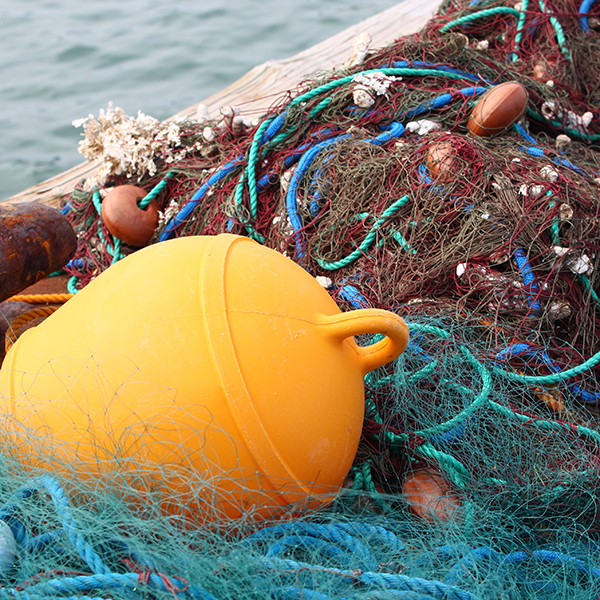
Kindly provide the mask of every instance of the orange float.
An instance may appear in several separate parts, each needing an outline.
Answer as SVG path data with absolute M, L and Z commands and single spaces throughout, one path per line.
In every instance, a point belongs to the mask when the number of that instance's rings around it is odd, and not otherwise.
M 473 134 L 482 137 L 492 137 L 501 134 L 507 130 L 524 115 L 527 106 L 528 96 L 526 88 L 518 82 L 506 82 L 489 89 L 472 109 L 467 125 L 468 130 Z
M 456 170 L 456 153 L 454 149 L 453 144 L 450 140 L 442 140 L 431 145 L 428 151 L 426 161 L 428 169 L 433 177 L 449 178 Z
M 147 245 L 150 241 L 158 225 L 159 219 L 159 205 L 153 198 L 143 210 L 138 204 L 146 195 L 146 191 L 139 187 L 131 185 L 120 185 L 110 190 L 102 202 L 101 209 L 101 217 L 109 232 L 123 242 L 133 246 L 139 247 Z
M 402 488 L 403 495 L 412 512 L 424 519 L 431 522 L 437 522 L 446 521 L 456 516 L 456 512 L 460 505 L 460 501 L 458 497 L 452 490 L 448 483 L 439 472 L 431 468 L 423 468 L 412 473 L 405 481 Z
M 362 428 L 364 397 L 363 378 L 366 373 L 396 358 L 409 341 L 406 323 L 395 314 L 381 310 L 359 310 L 343 313 L 311 275 L 283 255 L 242 237 L 225 234 L 213 237 L 188 237 L 160 243 L 138 251 L 108 269 L 38 327 L 26 332 L 9 351 L 0 374 L 0 393 L 3 399 L 3 429 L 14 453 L 27 464 L 57 469 L 69 476 L 91 478 L 135 489 L 165 509 L 203 520 L 245 515 L 266 516 L 294 506 L 316 505 L 330 501 L 340 489 L 354 459 Z M 380 332 L 386 337 L 371 346 L 359 347 L 352 336 Z

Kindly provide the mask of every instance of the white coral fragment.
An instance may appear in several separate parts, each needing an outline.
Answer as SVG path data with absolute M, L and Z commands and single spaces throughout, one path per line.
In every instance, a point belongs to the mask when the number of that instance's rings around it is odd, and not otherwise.
M 372 90 L 377 96 L 385 95 L 393 82 L 402 80 L 401 77 L 387 75 L 379 71 L 365 74 L 361 73 L 354 76 L 352 80 L 354 83 L 361 84 L 367 89 Z
M 571 139 L 568 135 L 564 134 L 559 134 L 556 138 L 555 142 L 556 148 L 560 150 L 561 149 L 571 143 Z
M 555 118 L 565 120 L 567 127 L 581 129 L 587 129 L 593 120 L 593 113 L 589 111 L 586 112 L 582 115 L 578 115 L 574 112 L 570 110 L 564 110 L 558 106 L 556 102 L 551 100 L 543 103 L 541 109 L 542 114 L 547 120 L 551 120 Z
M 203 104 L 199 104 L 197 108 L 196 115 L 196 121 L 200 123 L 210 120 L 210 114 L 207 106 Z
M 101 111 L 97 120 L 92 114 L 86 118 L 73 121 L 73 126 L 84 128 L 84 139 L 79 142 L 79 152 L 89 160 L 100 160 L 100 165 L 96 172 L 86 180 L 84 188 L 88 190 L 103 186 L 112 177 L 122 175 L 139 180 L 145 175 L 155 175 L 157 168 L 154 159 L 159 156 L 166 157 L 167 151 L 181 145 L 181 132 L 177 123 L 170 121 L 161 122 L 141 112 L 134 118 L 129 116 L 121 109 L 109 102 L 108 109 Z
M 544 192 L 545 188 L 543 185 L 537 184 L 532 185 L 522 184 L 519 190 L 520 195 L 527 197 L 531 197 L 532 199 L 536 199 Z
M 553 249 L 556 255 L 560 258 L 564 258 L 563 265 L 576 274 L 582 274 L 586 273 L 590 274 L 593 270 L 592 260 L 593 256 L 591 257 L 583 253 L 580 254 L 573 250 L 559 246 L 554 246 Z

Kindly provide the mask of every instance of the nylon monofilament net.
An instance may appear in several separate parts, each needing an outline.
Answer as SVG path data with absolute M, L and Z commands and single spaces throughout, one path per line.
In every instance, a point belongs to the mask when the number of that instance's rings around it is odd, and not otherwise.
M 64 199 L 63 210 L 78 232 L 78 252 L 66 268 L 73 293 L 135 249 L 112 236 L 100 217 L 102 200 L 112 186 L 136 182 L 158 200 L 162 215 L 151 244 L 177 237 L 230 232 L 248 236 L 292 258 L 325 286 L 342 310 L 383 307 L 405 318 L 412 336 L 406 352 L 391 364 L 365 376 L 365 425 L 355 461 L 337 500 L 318 511 L 292 506 L 276 518 L 256 521 L 250 509 L 238 519 L 199 523 L 185 511 L 164 512 L 153 485 L 133 463 L 126 474 L 100 483 L 73 469 L 48 470 L 42 431 L 28 431 L 32 467 L 25 472 L 7 440 L 2 460 L 6 476 L 0 479 L 0 516 L 16 537 L 17 557 L 12 568 L 9 549 L 0 556 L 6 598 L 92 597 L 97 598 L 350 598 L 453 599 L 594 598 L 600 596 L 600 427 L 598 367 L 600 361 L 599 300 L 600 84 L 598 73 L 600 8 L 591 2 L 526 0 L 513 7 L 497 2 L 445 2 L 423 31 L 366 56 L 362 64 L 314 74 L 253 123 L 228 106 L 219 118 L 158 124 L 142 115 L 135 121 L 113 108 L 86 123 L 86 151 L 103 159 L 103 170 Z M 466 123 L 476 103 L 491 87 L 510 81 L 522 84 L 529 94 L 526 115 L 493 139 L 470 134 Z M 186 473 L 186 486 L 210 513 L 212 482 L 202 473 Z M 103 134 L 117 136 L 119 132 L 139 141 L 131 157 L 113 156 Z M 171 507 L 186 502 L 173 494 Z

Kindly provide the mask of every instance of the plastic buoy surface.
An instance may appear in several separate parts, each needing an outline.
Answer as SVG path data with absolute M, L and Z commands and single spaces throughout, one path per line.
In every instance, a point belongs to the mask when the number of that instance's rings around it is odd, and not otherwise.
M 122 185 L 114 187 L 103 199 L 101 207 L 101 218 L 112 235 L 125 243 L 138 247 L 147 245 L 151 239 L 158 224 L 159 218 L 159 208 L 156 200 L 152 200 L 144 210 L 138 206 L 138 202 L 146 196 L 146 190 L 132 185 Z
M 430 468 L 424 468 L 416 471 L 407 478 L 403 485 L 403 495 L 410 508 L 415 514 L 424 519 L 433 522 L 446 521 L 454 516 L 460 505 L 460 501 L 448 483 L 438 471 Z
M 409 339 L 406 325 L 399 316 L 383 310 L 360 310 L 343 313 L 313 277 L 289 259 L 246 238 L 226 234 L 214 237 L 186 237 L 147 247 L 112 266 L 38 327 L 25 333 L 10 350 L 0 373 L 0 392 L 6 400 L 5 412 L 10 415 L 2 427 L 13 432 L 14 441 L 24 456 L 40 456 L 39 463 L 50 467 L 49 456 L 76 476 L 123 477 L 138 488 L 149 486 L 167 511 L 196 510 L 200 519 L 246 514 L 267 515 L 286 505 L 326 502 L 338 491 L 353 461 L 362 428 L 364 395 L 363 375 L 400 355 Z M 372 346 L 358 347 L 352 336 L 365 333 L 383 333 L 386 337 Z
M 528 96 L 526 88 L 518 82 L 505 82 L 494 87 L 485 93 L 474 107 L 468 120 L 467 127 L 472 134 L 482 137 L 490 137 L 498 135 L 506 131 L 524 115 L 527 106 Z
M 62 268 L 75 253 L 77 242 L 76 234 L 65 216 L 59 210 L 37 203 L 30 202 L 13 204 L 5 203 L 0 205 L 0 302 L 35 283 L 49 274 Z

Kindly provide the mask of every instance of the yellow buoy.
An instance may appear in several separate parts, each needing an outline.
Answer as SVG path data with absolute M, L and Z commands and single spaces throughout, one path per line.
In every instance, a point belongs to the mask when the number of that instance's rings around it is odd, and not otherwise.
M 188 237 L 150 246 L 115 264 L 35 329 L 27 331 L 11 349 L 0 373 L 0 391 L 4 400 L 4 429 L 11 432 L 11 448 L 25 462 L 68 473 L 126 485 L 161 504 L 166 511 L 193 514 L 202 520 L 251 514 L 263 517 L 291 504 L 316 504 L 329 501 L 341 486 L 355 455 L 363 422 L 363 375 L 400 355 L 409 339 L 405 322 L 395 314 L 380 310 L 360 310 L 343 313 L 313 277 L 285 256 L 242 237 L 225 234 L 213 237 Z M 380 332 L 386 337 L 369 347 L 358 347 L 352 336 Z

